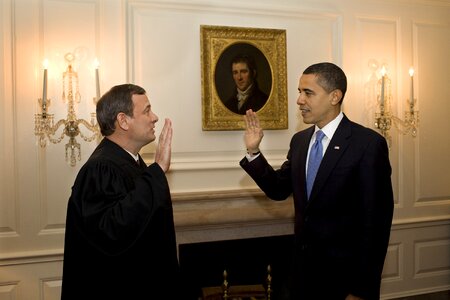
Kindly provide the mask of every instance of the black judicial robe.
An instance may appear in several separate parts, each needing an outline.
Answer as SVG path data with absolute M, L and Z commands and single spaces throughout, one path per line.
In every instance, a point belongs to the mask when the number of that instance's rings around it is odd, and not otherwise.
M 177 254 L 172 205 L 168 183 L 164 173 L 158 164 L 154 163 L 147 167 L 142 159 L 139 166 L 130 155 L 118 145 L 105 138 L 99 145 L 77 175 L 67 207 L 62 286 L 62 300 L 77 299 L 178 299 L 179 268 Z

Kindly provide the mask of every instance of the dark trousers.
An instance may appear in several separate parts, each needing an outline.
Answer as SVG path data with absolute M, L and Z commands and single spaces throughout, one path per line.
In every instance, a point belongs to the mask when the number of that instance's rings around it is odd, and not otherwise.
M 312 249 L 306 249 L 300 250 L 297 248 L 293 261 L 289 285 L 290 295 L 290 300 L 344 300 L 349 293 L 348 272 L 349 268 L 344 259 L 331 258 L 318 251 L 312 251 Z

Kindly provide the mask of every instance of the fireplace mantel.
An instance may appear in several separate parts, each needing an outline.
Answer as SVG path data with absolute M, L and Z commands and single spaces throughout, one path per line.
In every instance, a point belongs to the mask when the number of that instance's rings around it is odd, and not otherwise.
M 174 218 L 177 235 L 178 244 L 212 241 L 271 236 L 293 234 L 294 211 L 292 198 L 282 201 L 271 201 L 260 189 L 244 189 L 242 190 L 234 190 L 176 193 L 172 194 L 172 198 L 174 210 Z

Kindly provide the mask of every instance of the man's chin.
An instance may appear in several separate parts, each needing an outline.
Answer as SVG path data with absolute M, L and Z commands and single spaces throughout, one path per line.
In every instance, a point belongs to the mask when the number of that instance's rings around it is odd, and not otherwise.
M 155 135 L 151 135 L 147 140 L 146 145 L 147 145 L 155 141 L 156 140 L 156 136 Z
M 310 117 L 309 112 L 302 112 L 301 115 L 303 119 L 303 123 L 308 124 L 312 124 L 313 122 L 312 123 L 312 118 Z

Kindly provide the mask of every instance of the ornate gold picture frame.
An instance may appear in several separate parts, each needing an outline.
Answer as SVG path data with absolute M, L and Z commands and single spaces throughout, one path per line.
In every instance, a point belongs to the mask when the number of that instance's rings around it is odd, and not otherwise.
M 203 130 L 238 130 L 245 129 L 243 117 L 245 113 L 237 111 L 237 104 L 229 102 L 232 97 L 236 98 L 237 90 L 231 67 L 235 57 L 244 55 L 252 58 L 256 71 L 255 85 L 262 91 L 260 94 L 266 95 L 263 103 L 259 104 L 255 110 L 264 129 L 288 129 L 286 53 L 286 30 L 236 27 L 200 25 L 201 38 L 202 86 L 202 124 Z

